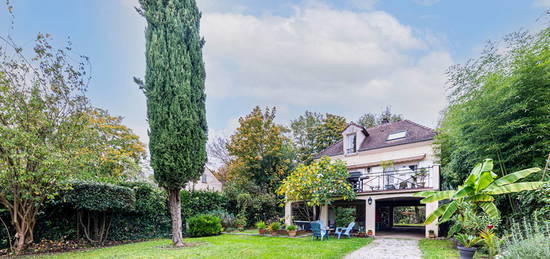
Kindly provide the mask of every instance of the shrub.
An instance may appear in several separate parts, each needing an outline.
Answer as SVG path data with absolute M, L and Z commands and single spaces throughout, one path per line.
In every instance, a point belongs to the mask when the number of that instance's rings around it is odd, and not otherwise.
M 256 228 L 261 229 L 265 229 L 267 225 L 266 224 L 264 221 L 260 221 L 255 224 Z
M 127 187 L 114 185 L 105 183 L 91 182 L 84 182 L 76 181 L 71 183 L 72 189 L 63 194 L 62 199 L 74 209 L 98 212 L 124 212 L 134 210 L 135 196 L 133 190 Z
M 221 223 L 221 219 L 216 216 L 206 214 L 197 216 L 188 219 L 189 230 L 188 232 L 190 236 L 194 237 L 198 237 L 215 235 L 220 234 L 223 229 Z
M 237 226 L 239 230 L 243 230 L 247 225 L 247 220 L 245 215 L 243 214 L 239 214 L 236 219 L 235 221 L 235 225 Z
M 270 224 L 268 228 L 269 230 L 273 232 L 273 231 L 277 231 L 281 229 L 281 223 L 278 222 L 274 222 Z
M 289 231 L 293 231 L 297 230 L 297 226 L 295 225 L 290 225 L 285 228 Z
M 234 215 L 224 210 L 214 210 L 216 211 L 212 211 L 209 213 L 208 214 L 216 216 L 220 218 L 221 219 L 222 225 L 225 229 L 235 227 L 236 223 L 235 224 L 236 219 Z
M 335 210 L 335 214 L 336 220 L 335 218 L 336 226 L 339 227 L 347 227 L 349 223 L 350 223 L 355 221 L 355 217 L 356 209 L 354 208 L 350 208 L 336 207 Z
M 550 247 L 548 244 L 548 240 L 550 240 L 550 223 L 546 222 L 542 223 L 532 219 L 531 223 L 524 219 L 523 222 L 519 223 L 514 222 L 502 241 L 499 247 L 499 256 L 504 259 L 521 258 L 539 259 L 547 258 L 550 253 Z
M 185 224 L 186 219 L 196 215 L 204 214 L 208 214 L 214 211 L 227 211 L 227 206 L 228 200 L 222 193 L 213 191 L 195 191 L 181 190 L 181 196 L 182 218 Z

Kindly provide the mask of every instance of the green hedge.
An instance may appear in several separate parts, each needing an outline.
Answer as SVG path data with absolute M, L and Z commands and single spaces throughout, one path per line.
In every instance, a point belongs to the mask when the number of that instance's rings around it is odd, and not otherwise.
M 52 240 L 72 240 L 82 237 L 76 217 L 77 210 L 84 210 L 100 212 L 108 211 L 112 217 L 112 222 L 107 240 L 116 241 L 170 237 L 171 223 L 167 202 L 166 193 L 150 184 L 141 182 L 132 182 L 115 185 L 101 183 L 79 182 L 73 182 L 73 187 L 45 205 L 37 217 L 37 224 L 35 228 L 35 242 L 43 239 Z M 191 192 L 184 190 L 181 192 L 182 202 L 182 216 L 185 228 L 187 219 L 200 214 L 233 215 L 227 211 L 229 201 L 221 192 L 197 191 Z M 0 249 L 8 247 L 7 237 L 4 227 L 0 225 Z M 11 228 L 8 212 L 0 210 L 0 215 Z
M 204 214 L 206 215 L 201 215 L 192 217 L 187 220 L 189 227 L 188 232 L 190 236 L 195 237 L 199 237 L 216 235 L 220 234 L 223 229 L 222 227 L 221 220 L 219 217 L 212 215 Z

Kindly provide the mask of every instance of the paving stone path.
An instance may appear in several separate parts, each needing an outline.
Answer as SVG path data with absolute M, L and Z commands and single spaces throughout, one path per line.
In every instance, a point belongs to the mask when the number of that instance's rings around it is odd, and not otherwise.
M 410 239 L 379 238 L 376 238 L 373 242 L 347 255 L 344 259 L 361 259 L 365 258 L 372 259 L 421 259 L 422 255 L 418 245 L 418 240 Z

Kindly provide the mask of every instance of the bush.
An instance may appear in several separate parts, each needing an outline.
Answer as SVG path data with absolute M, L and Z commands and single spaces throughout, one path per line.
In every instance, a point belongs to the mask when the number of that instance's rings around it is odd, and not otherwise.
M 221 223 L 221 218 L 211 215 L 205 214 L 203 215 L 196 216 L 188 219 L 189 230 L 188 232 L 190 236 L 194 237 L 198 237 L 215 235 L 220 234 L 223 229 Z
M 265 229 L 267 225 L 266 224 L 264 221 L 260 221 L 255 224 L 256 228 L 261 229 Z
M 277 231 L 281 229 L 281 223 L 278 222 L 274 222 L 270 224 L 268 228 L 270 232 L 271 231 L 273 232 L 276 231 Z
M 135 199 L 134 191 L 127 187 L 114 185 L 105 183 L 91 182 L 84 182 L 76 181 L 71 183 L 72 190 L 67 191 L 62 195 L 62 199 L 73 208 L 79 210 L 83 210 L 99 212 L 114 212 L 112 211 L 123 212 L 131 211 L 134 209 Z
M 513 223 L 511 227 L 500 244 L 499 251 L 500 258 L 507 259 L 517 258 L 544 259 L 550 255 L 550 247 L 548 244 L 548 240 L 550 240 L 550 222 L 541 223 L 534 220 L 529 220 L 530 222 L 524 219 L 524 221 L 520 223 Z
M 113 219 L 111 229 L 111 233 L 108 237 L 109 240 L 131 240 L 155 238 L 168 237 L 171 230 L 171 221 L 166 201 L 166 193 L 148 183 L 140 182 L 127 182 L 120 185 L 130 188 L 134 191 L 136 199 L 134 209 L 129 212 L 117 215 Z
M 182 218 L 184 220 L 184 224 L 186 219 L 196 215 L 205 214 L 209 214 L 213 211 L 227 211 L 227 206 L 228 200 L 222 193 L 213 191 L 195 191 L 181 190 L 181 196 Z
M 236 226 L 236 219 L 234 215 L 224 210 L 214 210 L 216 211 L 212 211 L 209 213 L 208 214 L 216 216 L 220 218 L 222 223 L 222 225 L 225 229 L 230 228 L 232 228 Z
M 295 225 L 290 225 L 286 227 L 286 230 L 290 231 L 294 231 L 297 230 L 297 226 Z
M 336 207 L 335 210 L 335 214 L 336 220 L 335 218 L 336 226 L 339 227 L 347 227 L 349 223 L 354 222 L 355 220 L 356 209 L 354 208 L 350 208 Z

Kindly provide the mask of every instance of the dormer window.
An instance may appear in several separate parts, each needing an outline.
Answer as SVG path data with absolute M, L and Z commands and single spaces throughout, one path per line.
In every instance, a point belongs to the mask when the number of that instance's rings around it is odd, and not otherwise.
M 349 134 L 351 135 L 347 135 L 347 144 L 346 153 L 355 153 L 356 151 L 356 134 Z
M 402 131 L 398 132 L 392 133 L 387 137 L 387 141 L 399 139 L 404 138 L 406 137 L 406 133 L 408 132 L 405 131 Z

